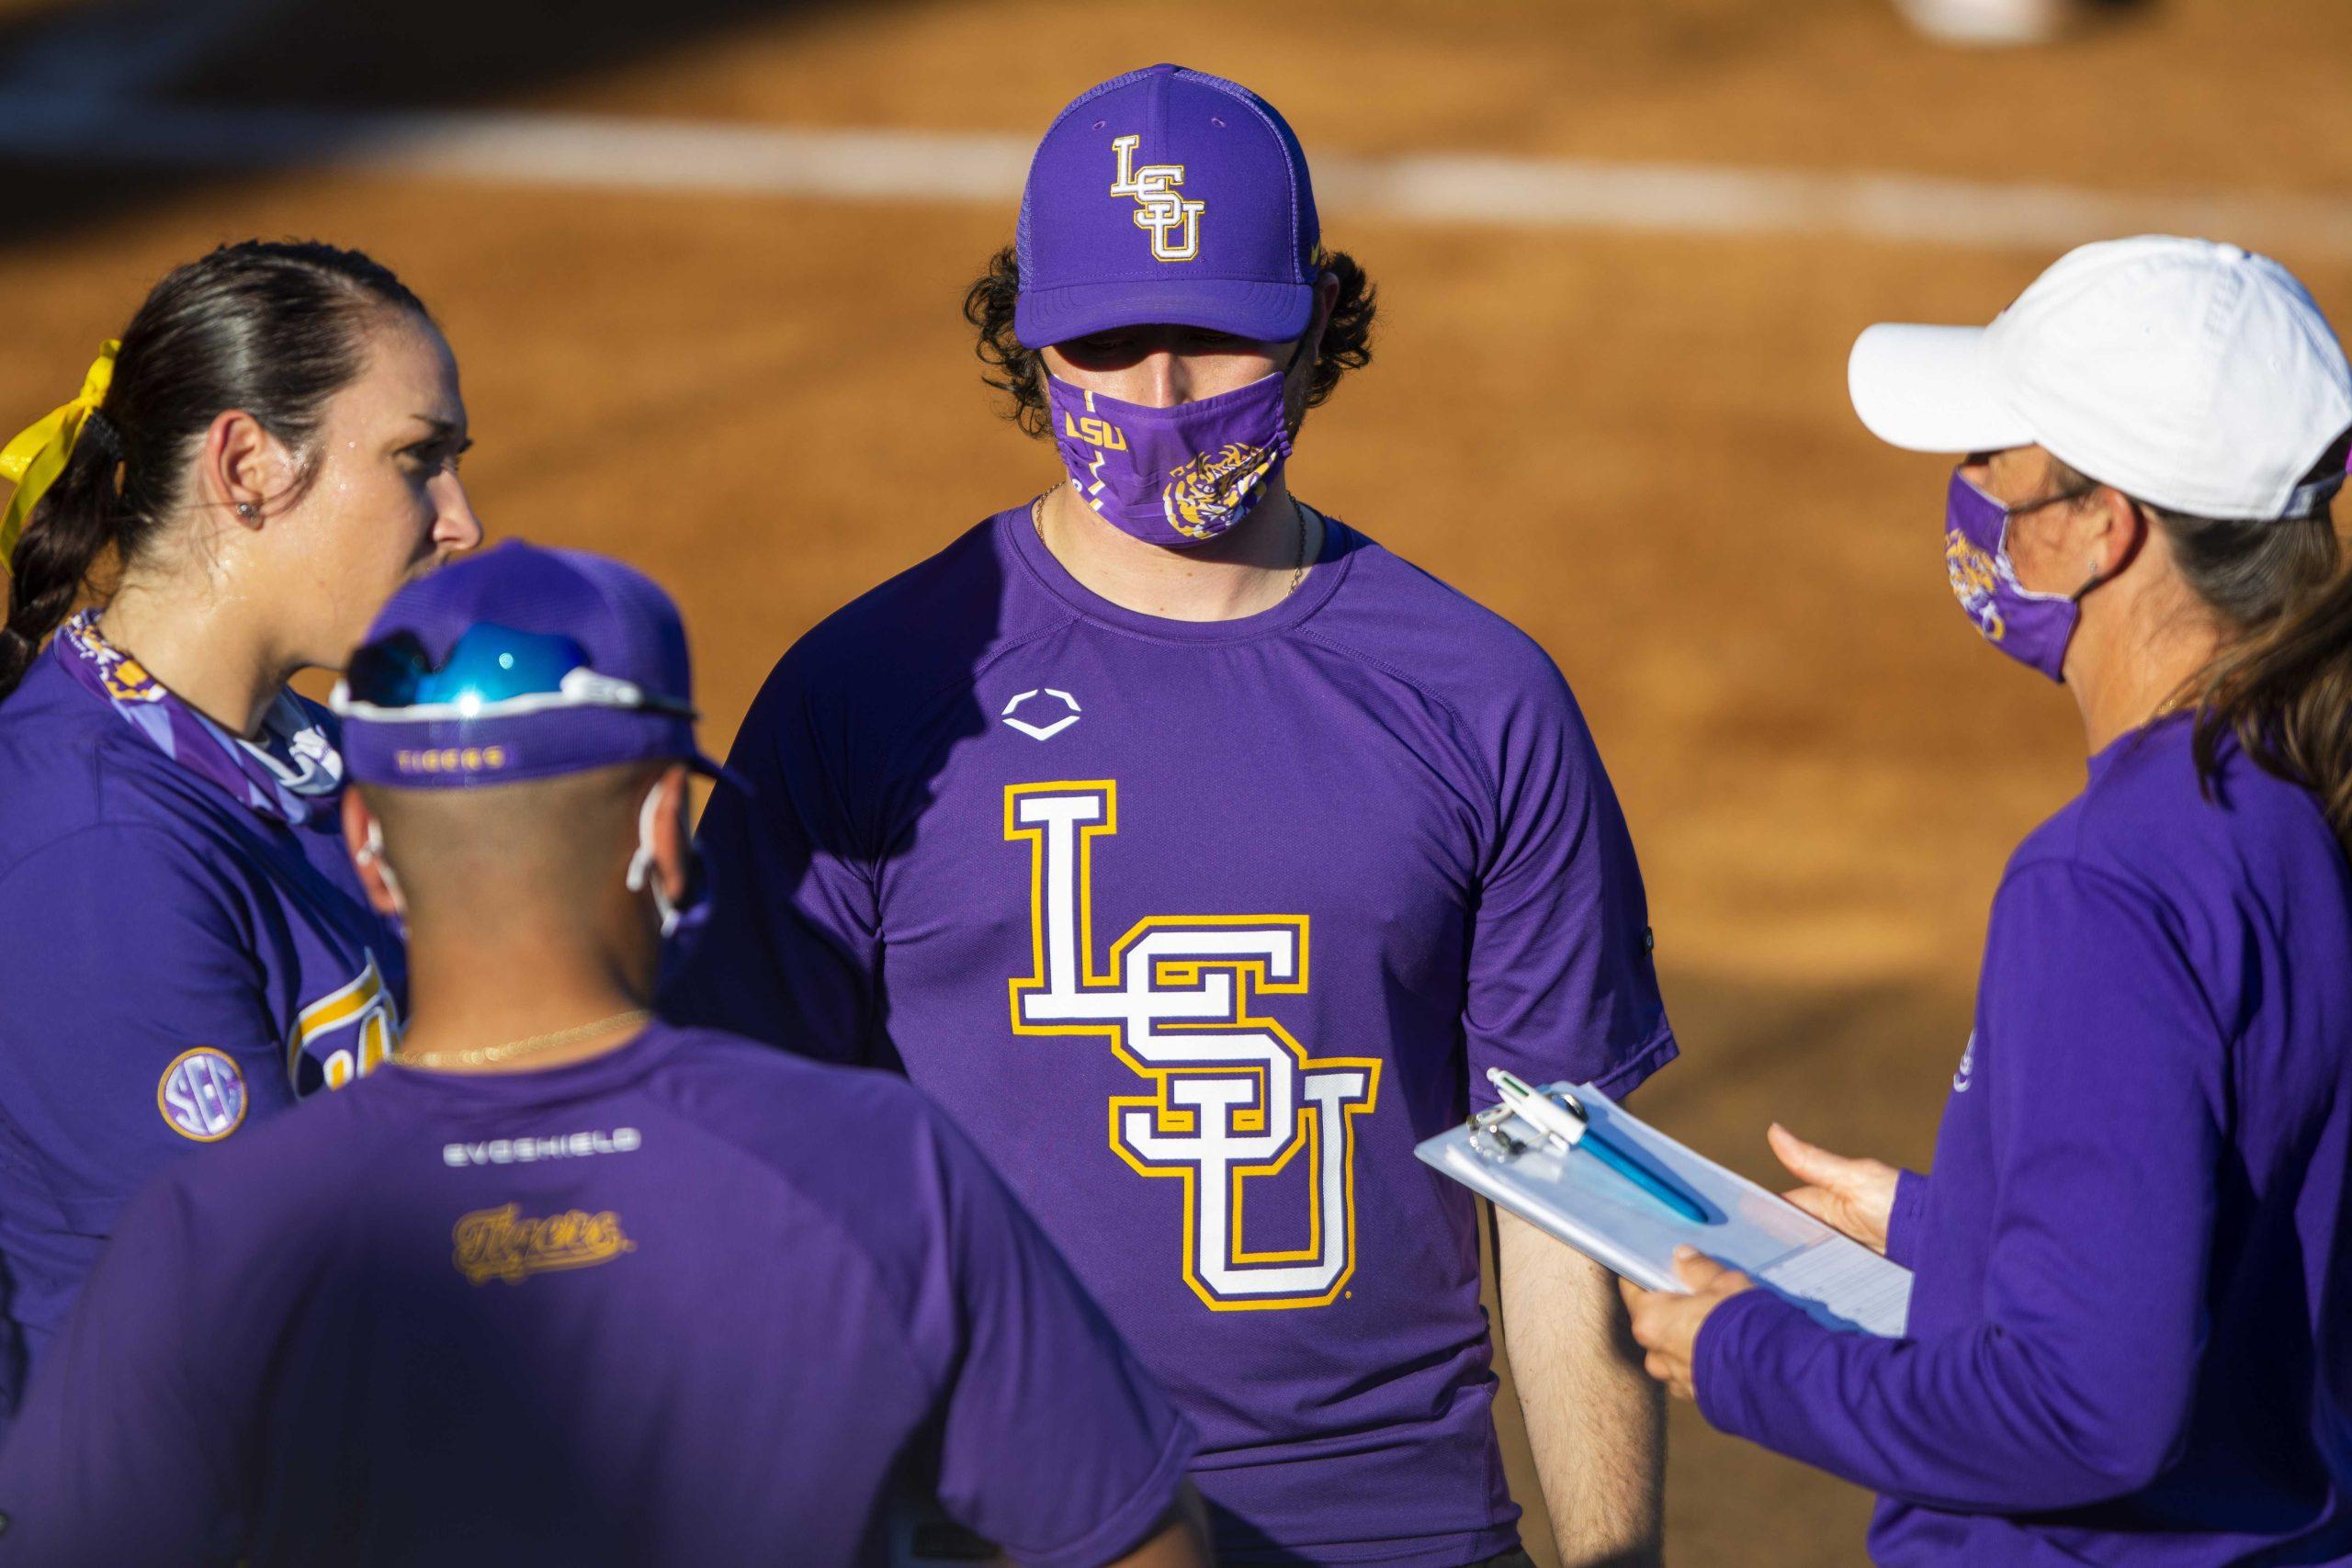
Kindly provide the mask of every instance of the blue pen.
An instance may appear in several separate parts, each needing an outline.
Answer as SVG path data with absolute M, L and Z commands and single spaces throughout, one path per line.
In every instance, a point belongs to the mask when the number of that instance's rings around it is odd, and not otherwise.
M 1511 1111 L 1546 1135 L 1558 1138 L 1571 1149 L 1583 1149 L 1680 1218 L 1698 1225 L 1710 1223 L 1706 1211 L 1666 1178 L 1654 1171 L 1631 1152 L 1591 1127 L 1588 1112 L 1571 1096 L 1564 1107 L 1504 1069 L 1489 1067 L 1486 1076 Z

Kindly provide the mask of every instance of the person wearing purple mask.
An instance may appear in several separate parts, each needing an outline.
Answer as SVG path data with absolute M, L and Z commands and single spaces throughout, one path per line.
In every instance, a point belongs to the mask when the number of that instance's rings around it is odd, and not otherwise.
M 714 798 L 699 833 L 714 894 L 664 992 L 676 1017 L 901 1067 L 973 1135 L 1202 1434 L 1195 1471 L 1225 1561 L 1457 1568 L 1521 1552 L 1496 1433 L 1475 1201 L 1413 1158 L 1413 1145 L 1491 1100 L 1485 1066 L 1629 1090 L 1676 1054 L 1652 967 L 1643 886 L 1624 820 L 1574 698 L 1547 655 L 1516 628 L 1290 493 L 1288 460 L 1306 416 L 1367 354 L 1373 291 L 1355 261 L 1322 246 L 1306 159 L 1280 114 L 1243 86 L 1170 64 L 1106 81 L 1065 107 L 1036 149 L 1012 245 L 969 292 L 966 311 L 1024 431 L 1053 441 L 1066 478 L 827 620 L 787 652 L 751 710 L 730 757 L 758 795 Z M 1500 1232 L 1501 1297 L 1546 1499 L 1567 1562 L 1640 1562 L 1657 1544 L 1661 1403 L 1635 1365 L 1606 1275 L 1510 1218 Z
M 1987 328 L 1872 326 L 1852 353 L 1851 394 L 1866 425 L 1899 447 L 1970 453 L 1948 486 L 1944 554 L 1954 593 L 1985 640 L 2072 693 L 2085 728 L 2089 783 L 2013 855 L 1993 903 L 1971 1038 L 1953 1077 L 1931 1177 L 1830 1154 L 1772 1128 L 1801 1205 L 1916 1271 L 1905 1336 L 1839 1335 L 1702 1258 L 1680 1265 L 1691 1295 L 1627 1293 L 1651 1370 L 1717 1425 L 1880 1492 L 1869 1548 L 1880 1563 L 2352 1563 L 2352 585 L 2329 514 L 2352 445 L 2352 368 L 2310 294 L 2274 261 L 2209 242 L 2149 236 L 2082 247 L 2055 264 Z
M 93 365 L 79 395 L 0 451 L 0 475 L 17 485 L 0 525 L 9 609 L 0 637 L 0 1431 L 127 1198 L 151 1171 L 183 1154 L 220 1147 L 308 1093 L 345 1084 L 381 1063 L 397 1035 L 404 970 L 397 931 L 368 907 L 340 839 L 335 812 L 343 777 L 334 719 L 286 684 L 303 667 L 340 668 L 393 589 L 481 537 L 457 468 L 468 425 L 451 349 L 418 299 L 378 262 L 326 244 L 245 242 L 171 271 Z
M 337 692 L 353 779 L 343 826 L 375 905 L 409 921 L 413 1011 L 391 1068 L 157 1178 L 128 1210 L 0 1460 L 0 1555 L 26 1563 L 650 1564 L 880 1564 L 922 1555 L 936 1512 L 1002 1541 L 1016 1562 L 1053 1568 L 1201 1568 L 1183 1472 L 1193 1438 L 968 1141 L 900 1078 L 803 1060 L 744 1040 L 648 1021 L 660 943 L 688 884 L 687 773 L 721 773 L 696 750 L 685 634 L 665 593 L 616 560 L 509 542 L 401 591 L 383 611 Z

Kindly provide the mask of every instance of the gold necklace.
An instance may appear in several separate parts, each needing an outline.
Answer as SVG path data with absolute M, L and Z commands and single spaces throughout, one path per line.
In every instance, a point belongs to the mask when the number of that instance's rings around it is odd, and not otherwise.
M 1306 567 L 1306 531 L 1305 522 L 1305 508 L 1294 501 L 1294 516 L 1296 531 L 1294 569 L 1282 598 L 1285 600 L 1297 590 L 1303 581 Z M 1045 542 L 1042 522 L 1042 506 L 1045 500 L 1069 481 L 1064 480 L 1044 492 L 1033 502 L 1030 511 L 1033 529 L 1041 542 Z
M 408 1066 L 427 1066 L 444 1063 L 473 1066 L 501 1061 L 537 1049 L 548 1049 L 577 1042 L 616 1028 L 647 1021 L 652 1016 L 650 1009 L 639 1008 L 594 1021 L 492 1046 L 446 1052 L 394 1053 L 393 1063 Z
M 1034 500 L 1030 510 L 1033 527 L 1041 542 L 1045 539 L 1042 523 L 1042 507 L 1045 501 L 1069 482 L 1065 479 L 1049 488 Z

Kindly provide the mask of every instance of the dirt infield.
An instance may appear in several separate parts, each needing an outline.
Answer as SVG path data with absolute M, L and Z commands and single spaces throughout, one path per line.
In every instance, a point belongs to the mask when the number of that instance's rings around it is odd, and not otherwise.
M 1764 1122 L 1776 1115 L 1827 1145 L 1924 1165 L 1967 1014 L 1985 906 L 2008 848 L 2080 780 L 2079 732 L 2065 697 L 1984 651 L 1951 604 L 1940 570 L 1941 468 L 1873 445 L 1845 406 L 1842 367 L 1854 333 L 1873 319 L 1983 320 L 2050 259 L 2044 253 L 1770 236 L 1696 238 L 1369 221 L 1328 210 L 1326 237 L 1363 259 L 1383 290 L 1377 362 L 1310 420 L 1292 471 L 1298 491 L 1519 621 L 1553 651 L 1586 705 L 1641 847 L 1683 1060 L 1641 1097 L 1646 1114 L 1762 1177 Z M 750 121 L 1034 132 L 1070 92 L 1114 70 L 1166 57 L 1244 77 L 1286 108 L 1311 152 L 1462 152 L 1877 169 L 2173 194 L 2339 193 L 2352 183 L 2352 19 L 2338 0 L 2180 0 L 2060 49 L 2018 58 L 1942 54 L 1907 38 L 1876 0 L 1598 0 L 1559 6 L 1354 0 L 1078 8 L 1029 2 L 772 8 L 686 0 L 653 33 L 637 8 L 594 4 L 566 48 L 543 48 L 550 9 L 428 0 L 392 17 L 322 0 L 277 7 L 266 51 L 236 33 L 192 53 L 164 84 L 210 101 L 492 105 Z M 674 588 L 694 627 L 713 745 L 722 745 L 776 653 L 842 601 L 1057 477 L 1054 455 L 992 415 L 956 309 L 964 283 L 1012 228 L 1011 208 L 627 195 L 390 179 L 183 177 L 10 167 L 17 225 L 0 250 L 12 351 L 0 359 L 0 408 L 28 418 L 62 398 L 161 267 L 226 237 L 314 233 L 383 254 L 432 302 L 458 348 L 479 445 L 466 473 L 492 531 L 623 553 Z M 1849 1487 L 1717 1437 L 1683 1408 L 1674 1425 L 1669 1540 L 1677 1562 L 1794 1564 L 1858 1562 L 1867 1499 Z M 2278 247 L 2341 319 L 2352 310 L 2352 256 Z M 0 8 L 0 39 L 29 39 L 51 7 Z

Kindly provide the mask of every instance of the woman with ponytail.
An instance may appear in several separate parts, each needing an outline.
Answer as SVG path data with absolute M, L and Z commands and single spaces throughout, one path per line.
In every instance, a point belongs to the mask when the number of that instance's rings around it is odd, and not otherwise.
M 1944 557 L 1959 601 L 1987 641 L 2073 693 L 2086 729 L 2089 783 L 2013 855 L 1993 904 L 1972 1037 L 1954 1074 L 1930 1177 L 1830 1154 L 1772 1128 L 1774 1151 L 1804 1184 L 1792 1200 L 1914 1270 L 1908 1325 L 1899 1339 L 1837 1332 L 1702 1258 L 1682 1265 L 1689 1296 L 1627 1292 L 1651 1370 L 1716 1425 L 1879 1491 L 1871 1552 L 1881 1563 L 2352 1563 L 2352 589 L 2329 514 L 2352 441 L 2352 367 L 2309 294 L 2278 264 L 2229 246 L 2155 236 L 2084 247 L 2057 263 L 1988 328 L 1873 326 L 1857 343 L 1849 371 L 1856 407 L 1874 434 L 1909 449 L 1969 453 L 1949 485 Z
M 372 912 L 343 848 L 338 809 L 342 771 L 332 718 L 286 686 L 298 670 L 340 666 L 393 589 L 481 536 L 456 471 L 467 425 L 451 351 L 418 299 L 379 263 L 324 244 L 245 242 L 167 274 L 92 367 L 78 396 L 0 451 L 0 476 L 17 486 L 0 525 L 9 610 L 0 636 L 0 1430 L 125 1200 L 162 1160 L 214 1143 L 316 1089 L 337 1087 L 382 1061 L 397 1032 L 403 969 L 398 936 Z

